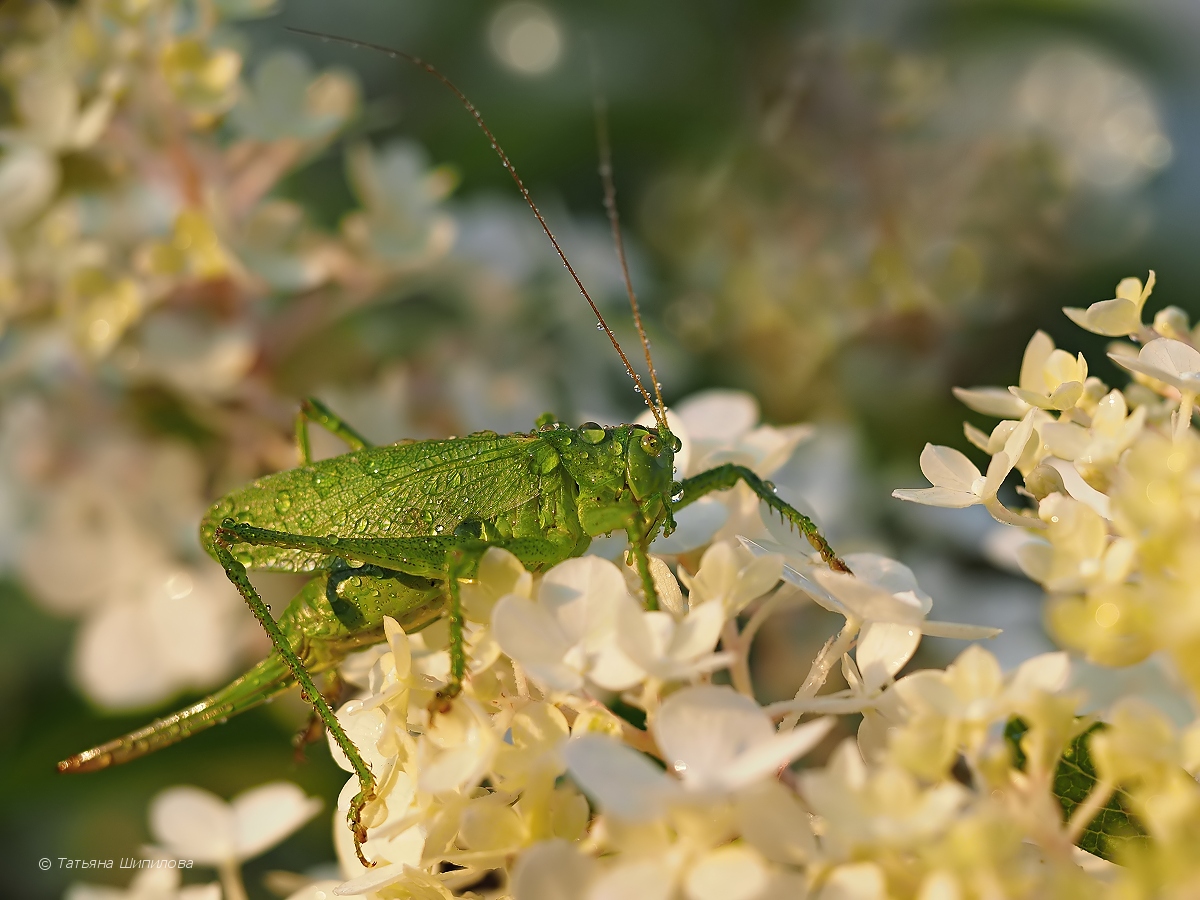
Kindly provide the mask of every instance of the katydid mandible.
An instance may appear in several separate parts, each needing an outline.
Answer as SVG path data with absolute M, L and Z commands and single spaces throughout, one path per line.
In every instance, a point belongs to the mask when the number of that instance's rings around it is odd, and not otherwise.
M 441 708 L 459 694 L 467 670 L 459 584 L 475 575 L 480 558 L 491 546 L 508 550 L 532 573 L 584 553 L 594 536 L 624 532 L 648 608 L 658 607 L 647 554 L 651 540 L 674 529 L 673 513 L 708 494 L 744 483 L 772 510 L 801 531 L 831 569 L 849 571 L 811 522 L 747 467 L 728 464 L 673 482 L 673 459 L 681 444 L 671 431 L 625 259 L 603 115 L 597 115 L 605 205 L 654 393 L 647 391 L 505 153 L 475 107 L 440 71 L 417 57 L 369 43 L 303 32 L 406 58 L 441 81 L 475 118 L 598 320 L 655 419 L 655 427 L 586 423 L 575 429 L 546 414 L 530 432 L 502 435 L 487 431 L 455 438 L 374 446 L 316 400 L 305 400 L 296 419 L 299 468 L 266 476 L 218 500 L 204 517 L 200 530 L 202 545 L 220 563 L 272 640 L 273 653 L 222 690 L 148 726 L 58 763 L 60 772 L 92 771 L 138 758 L 258 705 L 295 684 L 354 768 L 360 787 L 347 815 L 359 857 L 365 865 L 363 811 L 374 798 L 374 777 L 312 678 L 334 670 L 347 653 L 382 641 L 384 617 L 392 617 L 407 631 L 415 631 L 445 615 L 449 625 L 450 682 L 434 702 Z M 248 578 L 247 570 L 313 574 L 277 622 Z M 314 462 L 309 449 L 309 423 L 324 427 L 349 445 L 350 453 Z

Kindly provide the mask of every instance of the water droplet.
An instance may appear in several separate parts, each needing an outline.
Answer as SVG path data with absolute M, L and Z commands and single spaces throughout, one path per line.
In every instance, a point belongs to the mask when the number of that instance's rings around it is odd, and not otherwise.
M 434 527 L 435 534 L 441 534 L 444 530 L 444 525 L 439 524 Z
M 335 535 L 327 535 L 327 542 L 333 545 L 337 545 L 341 539 Z
M 582 440 L 590 444 L 598 444 L 604 440 L 607 434 L 604 428 L 595 422 L 587 422 L 579 427 L 579 434 Z
M 596 326 L 597 330 L 599 331 L 603 331 L 604 329 L 603 323 L 598 322 Z
M 771 481 L 767 480 L 763 482 L 764 488 L 773 493 L 777 493 L 777 486 Z
M 292 506 L 292 500 L 291 495 L 287 492 L 281 492 L 276 496 L 275 503 L 276 512 L 282 515 L 288 512 Z

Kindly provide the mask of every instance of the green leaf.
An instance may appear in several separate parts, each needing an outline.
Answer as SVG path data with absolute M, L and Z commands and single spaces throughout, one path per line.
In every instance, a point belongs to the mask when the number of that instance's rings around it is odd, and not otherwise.
M 1128 793 L 1118 789 L 1083 832 L 1076 845 L 1082 849 L 1110 861 L 1127 849 L 1145 842 L 1147 838 L 1145 829 L 1132 813 Z M 1068 821 L 1077 806 L 1084 801 L 1096 785 L 1098 778 L 1089 750 L 1090 736 L 1108 727 L 1098 721 L 1080 734 L 1069 745 L 1060 759 L 1054 776 L 1053 791 L 1062 806 L 1064 823 Z M 1006 724 L 1004 736 L 1012 751 L 1015 768 L 1024 771 L 1027 761 L 1020 742 L 1030 728 L 1022 718 L 1014 717 Z

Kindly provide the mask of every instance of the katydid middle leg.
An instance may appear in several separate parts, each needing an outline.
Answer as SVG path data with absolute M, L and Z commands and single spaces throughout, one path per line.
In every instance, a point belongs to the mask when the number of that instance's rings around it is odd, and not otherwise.
M 812 520 L 779 497 L 771 486 L 746 466 L 728 463 L 700 473 L 683 481 L 683 497 L 673 506 L 677 510 L 710 493 L 731 488 L 742 480 L 760 499 L 803 533 L 809 542 L 832 570 L 849 573 L 850 569 L 834 551 Z

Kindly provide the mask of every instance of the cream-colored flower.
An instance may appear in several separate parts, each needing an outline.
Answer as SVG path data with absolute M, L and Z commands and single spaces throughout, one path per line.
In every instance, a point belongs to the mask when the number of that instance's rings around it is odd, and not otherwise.
M 955 387 L 953 391 L 954 396 L 974 411 L 1004 419 L 1022 419 L 1031 406 L 1015 394 L 1014 390 L 995 387 L 986 387 L 967 389 Z M 1044 332 L 1039 330 L 1032 336 L 1025 349 L 1017 386 L 1021 390 L 1039 393 L 1045 388 L 1043 372 L 1046 361 L 1054 349 L 1053 340 Z
M 151 803 L 149 814 L 151 831 L 158 845 L 174 857 L 192 859 L 203 865 L 221 866 L 241 862 L 259 855 L 283 840 L 314 816 L 323 805 L 319 799 L 306 796 L 301 788 L 292 783 L 281 781 L 263 785 L 240 794 L 227 803 L 206 790 L 188 786 L 172 787 L 158 794 Z
M 954 782 L 944 782 L 924 789 L 909 772 L 898 767 L 885 765 L 868 771 L 853 740 L 848 739 L 838 746 L 826 768 L 800 773 L 800 790 L 812 811 L 824 822 L 823 848 L 837 858 L 846 858 L 859 848 L 912 847 L 926 841 L 944 829 L 969 799 L 966 789 Z
M 752 785 L 812 749 L 834 724 L 832 719 L 819 719 L 786 733 L 777 733 L 766 713 L 752 701 L 727 687 L 706 685 L 684 688 L 664 699 L 650 728 L 667 764 L 668 775 L 633 748 L 603 735 L 585 735 L 571 740 L 564 751 L 571 775 L 604 811 L 623 819 L 647 820 L 688 796 L 720 795 Z
M 222 900 L 221 886 L 215 883 L 199 885 L 181 885 L 182 878 L 178 868 L 147 868 L 136 873 L 126 889 L 78 883 L 71 884 L 64 896 L 64 900 Z
M 1155 272 L 1151 270 L 1144 287 L 1140 279 L 1132 277 L 1122 279 L 1117 286 L 1114 299 L 1095 302 L 1085 310 L 1078 308 L 1064 308 L 1064 313 L 1075 323 L 1086 330 L 1106 336 L 1122 336 L 1138 333 L 1142 328 L 1142 310 L 1155 284 Z
M 605 688 L 621 691 L 639 682 L 645 673 L 618 646 L 618 611 L 623 603 L 637 603 L 629 596 L 622 572 L 612 563 L 595 556 L 584 556 L 556 565 L 542 577 L 534 600 L 513 593 L 500 598 L 492 612 L 492 631 L 501 649 L 524 667 L 527 673 L 549 690 L 578 691 L 588 679 Z
M 1050 494 L 1039 505 L 1039 517 L 1048 524 L 1043 534 L 1046 541 L 1036 540 L 1025 543 L 1018 550 L 1018 559 L 1023 571 L 1049 591 L 1066 592 L 1083 590 L 1096 583 L 1120 584 L 1128 577 L 1136 561 L 1136 542 L 1123 538 L 1110 540 L 1106 521 L 1090 507 L 1061 494 Z
M 1004 507 L 997 498 L 997 493 L 1006 478 L 1021 458 L 1033 433 L 1034 417 L 1031 409 L 1007 438 L 1003 449 L 992 456 L 986 476 L 962 453 L 952 448 L 927 444 L 921 455 L 920 463 L 922 472 L 933 486 L 925 489 L 897 489 L 892 492 L 892 497 L 922 504 L 952 508 L 962 508 L 981 504 L 999 521 L 1006 524 L 1033 525 L 1032 521 L 1016 514 Z

